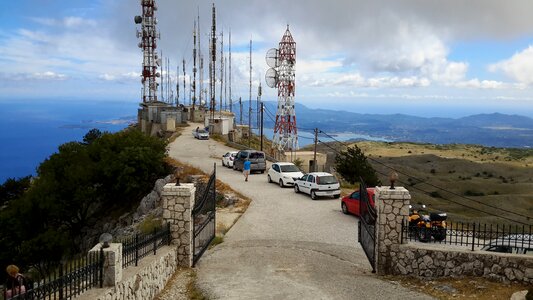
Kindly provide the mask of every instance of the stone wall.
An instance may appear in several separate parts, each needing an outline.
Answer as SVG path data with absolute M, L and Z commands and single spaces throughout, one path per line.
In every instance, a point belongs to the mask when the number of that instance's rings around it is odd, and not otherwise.
M 440 250 L 433 247 L 419 245 L 401 245 L 398 252 L 393 255 L 393 267 L 390 274 L 399 275 L 407 275 L 424 277 L 428 278 L 445 277 L 458 277 L 469 276 L 484 277 L 492 280 L 504 282 L 515 281 L 533 284 L 533 257 L 526 255 L 495 253 L 464 250 L 447 249 L 442 246 Z
M 481 251 L 473 251 L 454 248 L 448 245 L 432 244 L 402 244 L 401 237 L 401 222 L 408 217 L 410 197 L 409 193 L 404 187 L 398 187 L 392 191 L 389 187 L 376 187 L 376 204 L 377 220 L 375 253 L 376 261 L 376 270 L 379 275 L 403 275 L 430 278 L 445 277 L 449 276 L 458 277 L 470 276 L 483 277 L 493 280 L 505 282 L 514 281 L 533 284 L 533 256 L 527 255 L 496 253 Z

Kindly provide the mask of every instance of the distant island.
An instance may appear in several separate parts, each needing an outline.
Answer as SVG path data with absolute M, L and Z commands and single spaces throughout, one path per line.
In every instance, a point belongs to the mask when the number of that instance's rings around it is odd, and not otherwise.
M 533 119 L 525 116 L 500 114 L 502 113 L 481 114 L 460 118 L 428 118 L 399 114 L 386 115 L 372 114 L 362 114 L 344 111 L 321 109 L 311 109 L 301 104 L 296 104 L 297 123 L 300 131 L 312 131 L 315 127 L 330 134 L 350 132 L 356 134 L 396 141 L 404 141 L 421 143 L 444 144 L 460 143 L 465 144 L 476 144 L 488 147 L 533 148 Z M 277 107 L 277 102 L 268 101 L 264 102 L 266 110 L 275 114 Z M 265 127 L 273 127 L 274 123 L 272 119 L 265 117 Z M 242 110 L 248 111 L 247 105 Z

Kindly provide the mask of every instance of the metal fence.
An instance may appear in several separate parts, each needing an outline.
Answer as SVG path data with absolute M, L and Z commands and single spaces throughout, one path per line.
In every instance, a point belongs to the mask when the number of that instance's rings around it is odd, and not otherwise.
M 129 238 L 127 238 L 121 241 L 123 245 L 123 253 L 122 260 L 123 268 L 133 265 L 138 266 L 138 261 L 151 253 L 156 254 L 158 249 L 165 245 L 170 245 L 171 238 L 170 235 L 170 223 L 166 223 L 168 224 L 159 229 L 155 229 L 151 234 L 137 234 Z
M 417 241 L 427 243 L 432 243 L 454 245 L 470 249 L 473 251 L 481 249 L 490 251 L 522 254 L 529 253 L 533 253 L 533 226 L 492 225 L 476 223 L 447 222 L 445 229 L 434 227 L 419 227 L 411 224 L 405 219 L 402 225 L 402 241 Z M 445 236 L 441 235 L 445 230 Z
M 79 295 L 85 291 L 93 287 L 102 287 L 103 283 L 103 250 L 96 253 L 90 253 L 85 256 L 70 259 L 61 263 L 52 265 L 48 264 L 45 268 L 51 271 L 48 275 L 33 282 L 30 278 L 26 277 L 18 281 L 21 285 L 15 286 L 4 285 L 2 292 L 3 299 L 71 299 Z

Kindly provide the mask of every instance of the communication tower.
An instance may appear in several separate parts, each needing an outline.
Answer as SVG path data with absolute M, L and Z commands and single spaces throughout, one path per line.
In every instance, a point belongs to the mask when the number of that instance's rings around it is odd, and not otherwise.
M 267 85 L 272 88 L 276 87 L 278 90 L 278 102 L 272 147 L 282 151 L 292 151 L 298 149 L 298 141 L 295 110 L 295 74 L 296 52 L 296 44 L 289 30 L 288 24 L 287 29 L 282 38 L 279 44 L 279 49 L 273 48 L 268 51 L 266 55 L 267 66 L 272 67 L 266 71 L 265 77 Z
M 160 73 L 157 70 L 158 66 L 161 65 L 161 61 L 156 52 L 157 44 L 156 40 L 160 38 L 160 33 L 158 32 L 156 27 L 157 21 L 155 14 L 157 7 L 155 0 L 141 0 L 142 14 L 141 16 L 135 16 L 134 20 L 136 24 L 140 24 L 140 29 L 137 29 L 136 34 L 140 41 L 138 47 L 142 49 L 143 53 L 143 59 L 141 80 L 143 85 L 142 92 L 142 99 L 143 103 L 157 102 L 157 91 L 159 83 L 157 81 L 157 77 L 160 77 Z

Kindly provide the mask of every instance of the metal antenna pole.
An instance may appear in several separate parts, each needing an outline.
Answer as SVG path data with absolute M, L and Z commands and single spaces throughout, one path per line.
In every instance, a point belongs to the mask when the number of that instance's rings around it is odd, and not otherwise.
M 213 2 L 212 11 L 212 19 L 211 42 L 211 53 L 210 76 L 210 85 L 211 107 L 211 119 L 214 119 L 215 107 L 216 109 L 215 102 L 215 96 L 216 90 L 215 92 L 216 72 L 216 16 L 216 10 Z
M 199 10 L 199 6 L 198 8 L 198 17 L 197 15 L 198 23 L 197 21 L 198 27 L 198 60 L 199 58 L 200 67 L 199 72 L 200 70 L 199 79 L 199 103 L 201 106 L 202 101 L 203 81 L 203 58 L 201 52 L 201 38 L 200 27 L 201 29 L 200 23 Z M 193 111 L 195 108 L 195 104 L 193 101 Z
M 231 29 L 230 27 L 229 36 L 229 96 L 230 108 L 230 112 L 233 112 L 232 105 L 233 107 L 232 96 L 232 92 L 231 87 L 232 81 L 231 62 Z
M 177 76 L 176 81 L 176 108 L 179 104 L 179 93 L 180 95 L 179 88 L 179 64 L 178 62 L 176 69 L 177 72 L 176 73 Z
M 242 103 L 242 99 L 243 98 L 239 97 L 240 117 L 240 122 L 239 122 L 242 126 L 243 122 L 243 113 L 242 115 L 243 108 Z
M 224 72 L 224 65 L 223 46 L 223 31 L 221 31 L 221 39 L 220 46 L 221 44 L 220 55 L 221 64 L 220 67 L 220 95 L 219 112 L 221 116 L 223 105 L 223 86 L 224 76 L 223 78 Z
M 196 102 L 196 87 L 197 67 L 197 57 L 196 40 L 197 36 L 196 35 L 196 21 L 194 22 L 193 39 L 193 73 L 192 92 L 192 110 L 194 111 L 195 106 Z
M 227 59 L 228 58 L 224 57 L 224 94 L 225 102 L 224 104 L 226 112 L 228 109 L 228 102 L 227 85 L 228 80 L 227 79 Z
M 162 49 L 160 53 L 161 55 L 161 64 L 160 68 L 161 72 L 161 78 L 160 93 L 160 97 L 162 101 L 164 100 L 163 95 L 163 77 L 163 68 L 164 64 L 163 55 Z
M 185 63 L 185 59 L 182 59 L 183 75 L 183 100 L 184 104 L 185 104 L 186 96 L 186 78 Z
M 263 115 L 264 107 L 262 102 L 259 104 L 261 105 L 260 118 L 260 150 L 263 151 L 263 125 L 264 127 L 263 119 Z

